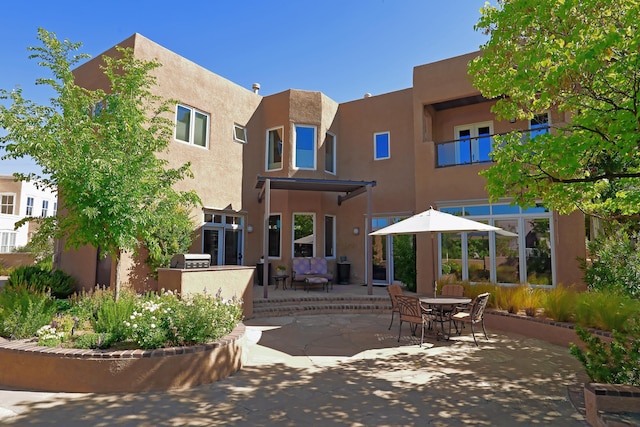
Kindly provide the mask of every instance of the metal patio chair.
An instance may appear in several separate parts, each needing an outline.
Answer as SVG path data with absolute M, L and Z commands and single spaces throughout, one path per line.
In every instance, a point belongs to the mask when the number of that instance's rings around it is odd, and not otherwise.
M 418 325 L 421 325 L 421 337 L 420 346 L 421 348 L 424 338 L 424 333 L 425 327 L 429 328 L 431 322 L 434 318 L 431 310 L 423 307 L 418 297 L 405 295 L 397 295 L 395 298 L 398 305 L 398 310 L 400 322 L 399 330 L 398 343 L 400 340 L 403 321 L 409 323 L 411 332 L 415 336 Z

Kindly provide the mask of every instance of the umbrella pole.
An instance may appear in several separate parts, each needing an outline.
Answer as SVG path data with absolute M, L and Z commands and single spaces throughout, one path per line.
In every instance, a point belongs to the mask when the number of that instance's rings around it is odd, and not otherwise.
M 435 244 L 435 233 L 430 233 L 431 235 L 432 249 L 432 268 L 434 284 L 433 289 L 433 296 L 436 297 L 437 293 L 437 282 L 436 261 L 436 253 L 437 255 Z

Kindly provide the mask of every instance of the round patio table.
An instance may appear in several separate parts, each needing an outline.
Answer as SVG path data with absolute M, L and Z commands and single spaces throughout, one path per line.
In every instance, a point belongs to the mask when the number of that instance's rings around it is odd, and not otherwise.
M 452 315 L 456 306 L 469 304 L 472 300 L 470 298 L 458 297 L 420 297 L 420 302 L 432 308 L 436 315 L 435 322 L 440 323 L 442 335 L 447 341 L 450 337 L 451 333 Z M 449 324 L 449 329 L 448 334 L 445 335 L 444 324 L 448 322 Z

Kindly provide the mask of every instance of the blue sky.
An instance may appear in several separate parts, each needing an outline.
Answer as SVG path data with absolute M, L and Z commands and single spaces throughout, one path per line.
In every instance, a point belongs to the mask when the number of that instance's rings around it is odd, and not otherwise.
M 190 60 L 248 89 L 255 82 L 261 83 L 261 95 L 277 93 L 290 88 L 322 92 L 339 103 L 361 98 L 365 93 L 380 94 L 403 89 L 412 86 L 412 71 L 415 66 L 478 50 L 487 38 L 473 29 L 485 0 L 288 0 L 212 0 L 197 2 L 176 2 L 143 0 L 67 1 L 34 0 L 2 3 L 1 9 L 3 18 L 0 28 L 0 88 L 8 90 L 21 86 L 27 98 L 44 104 L 52 93 L 34 85 L 35 78 L 44 76 L 44 70 L 28 57 L 27 47 L 37 45 L 37 27 L 56 33 L 58 38 L 82 43 L 81 52 L 95 57 L 133 34 L 138 33 Z M 35 170 L 31 160 L 1 160 L 0 175 Z

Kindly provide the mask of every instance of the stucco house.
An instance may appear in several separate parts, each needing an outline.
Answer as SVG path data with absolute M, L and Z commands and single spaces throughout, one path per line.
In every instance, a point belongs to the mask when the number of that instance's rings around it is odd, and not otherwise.
M 16 229 L 14 224 L 26 217 L 40 217 L 55 216 L 57 209 L 57 196 L 56 192 L 46 188 L 39 188 L 32 182 L 16 181 L 12 175 L 0 175 L 0 254 L 10 253 L 15 249 L 25 246 L 29 241 L 32 234 L 35 230 L 34 223 L 29 222 Z
M 202 209 L 192 213 L 196 220 L 191 253 L 211 253 L 213 265 L 255 265 L 263 255 L 274 265 L 290 266 L 293 257 L 312 256 L 325 258 L 334 273 L 340 260 L 350 263 L 349 282 L 386 285 L 398 280 L 399 261 L 394 259 L 394 250 L 408 242 L 397 236 L 368 237 L 369 232 L 431 207 L 502 227 L 518 236 L 501 236 L 490 233 L 446 234 L 433 239 L 428 235 L 409 236 L 409 245 L 415 245 L 418 293 L 429 293 L 434 280 L 444 272 L 463 280 L 509 283 L 532 283 L 544 286 L 580 283 L 582 276 L 577 258 L 586 256 L 583 214 L 561 215 L 542 206 L 526 209 L 511 205 L 509 199 L 490 204 L 480 172 L 489 166 L 493 135 L 517 129 L 534 132 L 549 132 L 549 124 L 565 122 L 565 116 L 552 111 L 539 113 L 532 121 L 498 121 L 490 111 L 494 101 L 483 98 L 467 77 L 467 64 L 478 52 L 414 67 L 412 87 L 339 104 L 318 91 L 290 90 L 263 97 L 258 86 L 244 88 L 170 51 L 137 33 L 118 45 L 132 48 L 137 58 L 156 59 L 164 66 L 157 70 L 157 95 L 178 100 L 174 114 L 175 135 L 166 157 L 173 166 L 190 161 L 195 178 L 179 183 L 181 189 L 195 189 L 203 201 Z M 60 253 L 57 265 L 72 275 L 86 288 L 112 280 L 113 268 L 108 260 L 101 260 L 95 247 Z M 99 71 L 100 58 L 95 58 L 73 71 L 80 86 L 106 89 L 106 82 Z M 132 262 L 122 264 L 130 281 L 140 280 Z M 268 202 L 264 197 L 266 182 L 270 182 Z M 114 47 L 104 54 L 115 55 Z

